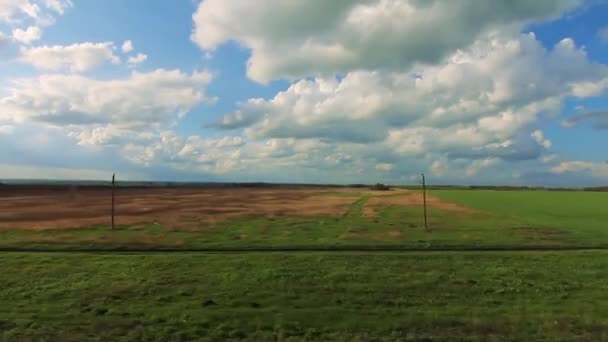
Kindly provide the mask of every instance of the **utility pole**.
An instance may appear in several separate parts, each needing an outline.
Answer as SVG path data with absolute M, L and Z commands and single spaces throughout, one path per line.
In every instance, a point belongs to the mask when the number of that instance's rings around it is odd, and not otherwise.
M 428 230 L 427 217 L 427 212 L 426 193 L 426 187 L 425 176 L 422 172 L 422 180 L 423 194 L 423 198 L 424 218 L 424 224 L 425 230 Z
M 111 211 L 111 227 L 113 231 L 115 227 L 115 174 L 113 174 L 112 179 L 112 192 Z

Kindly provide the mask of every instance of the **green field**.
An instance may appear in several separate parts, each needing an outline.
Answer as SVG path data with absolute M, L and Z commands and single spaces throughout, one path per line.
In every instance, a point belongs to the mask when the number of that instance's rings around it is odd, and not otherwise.
M 430 195 L 470 208 L 468 212 L 429 208 L 430 230 L 423 229 L 422 207 L 389 205 L 377 208 L 373 217 L 363 215 L 372 195 L 355 192 L 349 209 L 342 217 L 241 218 L 192 231 L 181 231 L 153 224 L 122 226 L 112 232 L 106 227 L 43 231 L 4 230 L 0 232 L 0 248 L 23 251 L 0 253 L 0 340 L 105 341 L 277 340 L 281 341 L 360 340 L 608 340 L 608 228 L 608 193 L 563 191 L 432 190 Z M 237 253 L 161 252 L 165 248 L 177 249 L 236 248 L 418 249 L 422 251 L 392 252 L 253 252 Z M 506 251 L 431 251 L 435 248 L 502 248 Z M 116 252 L 121 249 L 157 250 L 146 253 Z M 111 253 L 85 252 L 89 249 L 116 251 Z M 558 250 L 564 248 L 594 248 L 598 250 Z M 541 248 L 556 249 L 552 251 L 532 251 Z M 528 247 L 530 251 L 508 251 Z
M 20 340 L 24 337 L 59 341 L 108 340 L 157 340 L 168 341 L 244 339 L 271 340 L 368 340 L 379 337 L 388 340 L 436 338 L 442 340 L 476 339 L 483 338 L 587 340 L 601 340 L 608 337 L 608 252 L 521 252 L 516 254 L 500 252 L 466 253 L 423 252 L 419 253 L 330 254 L 326 253 L 264 254 L 108 254 L 12 253 L 1 256 L 3 273 L 0 282 L 0 326 L 5 341 Z
M 465 223 L 471 226 L 478 222 L 486 224 L 492 224 L 489 228 L 517 228 L 517 226 L 530 230 L 536 229 L 539 236 L 545 231 L 545 235 L 561 235 L 564 243 L 606 244 L 608 240 L 608 192 L 558 191 L 514 191 L 468 190 L 436 190 L 431 193 L 444 199 L 462 204 L 483 211 L 482 215 L 471 217 Z M 487 219 L 492 222 L 482 222 Z

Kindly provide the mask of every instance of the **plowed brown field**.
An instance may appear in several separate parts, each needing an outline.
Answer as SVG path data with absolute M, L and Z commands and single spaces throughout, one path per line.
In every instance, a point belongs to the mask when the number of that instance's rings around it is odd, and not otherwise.
M 146 222 L 156 222 L 166 227 L 189 228 L 205 223 L 220 222 L 234 217 L 279 216 L 342 215 L 357 198 L 345 196 L 334 196 L 322 194 L 323 189 L 315 189 L 281 188 L 277 189 L 239 188 L 148 188 L 144 189 L 118 188 L 116 195 L 116 219 L 118 224 L 132 224 Z M 85 227 L 95 225 L 109 225 L 111 208 L 111 188 L 39 188 L 15 189 L 8 187 L 0 189 L 0 229 L 24 229 L 37 230 Z

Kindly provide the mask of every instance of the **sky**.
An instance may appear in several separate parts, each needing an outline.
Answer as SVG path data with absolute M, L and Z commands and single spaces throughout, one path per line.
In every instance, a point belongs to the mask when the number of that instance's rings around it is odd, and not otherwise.
M 106 180 L 115 172 L 121 180 L 195 181 L 253 181 L 315 183 L 363 183 L 418 184 L 422 172 L 432 184 L 483 184 L 581 187 L 608 184 L 608 1 L 596 0 L 427 0 L 256 0 L 145 0 L 0 0 L 0 180 L 16 178 Z

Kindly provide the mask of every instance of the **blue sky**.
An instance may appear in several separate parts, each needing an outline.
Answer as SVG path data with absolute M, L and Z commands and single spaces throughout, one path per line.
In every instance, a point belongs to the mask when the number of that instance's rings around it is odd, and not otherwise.
M 233 0 L 163 1 L 0 0 L 0 178 L 106 179 L 114 171 L 123 179 L 194 181 L 254 181 L 348 183 L 358 182 L 415 183 L 421 171 L 434 183 L 575 186 L 608 184 L 608 2 L 600 1 L 559 0 L 474 2 L 462 0 L 421 2 L 408 0 L 292 1 L 271 0 L 260 2 Z

